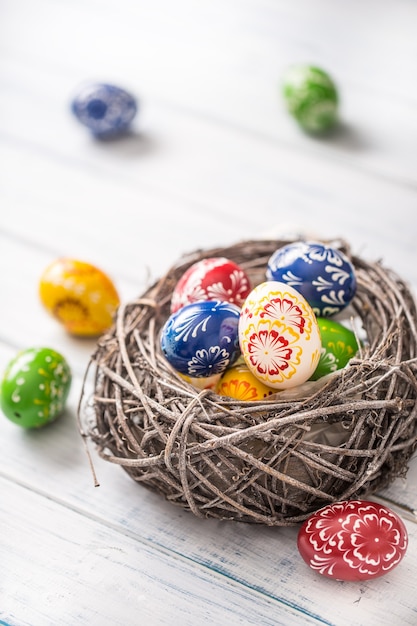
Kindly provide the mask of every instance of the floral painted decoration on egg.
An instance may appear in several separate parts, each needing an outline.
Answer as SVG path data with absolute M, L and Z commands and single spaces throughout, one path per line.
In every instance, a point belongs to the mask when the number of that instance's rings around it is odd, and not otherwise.
M 220 395 L 230 397 L 239 400 L 243 402 L 248 401 L 257 401 L 265 399 L 272 394 L 276 393 L 276 390 L 269 387 L 257 378 L 253 374 L 245 363 L 240 363 L 228 368 L 222 375 L 216 386 L 216 392 Z
M 89 263 L 69 258 L 62 258 L 56 260 L 47 267 L 41 277 L 39 291 L 41 302 L 49 313 L 60 322 L 69 333 L 78 336 L 97 336 L 109 329 L 112 324 L 115 313 L 119 305 L 120 301 L 116 288 L 108 276 L 98 268 Z
M 310 380 L 316 380 L 328 374 L 343 368 L 347 365 L 351 358 L 355 356 L 359 348 L 357 338 L 353 332 L 341 324 L 331 319 L 318 317 L 317 321 L 319 328 L 322 343 L 320 358 L 317 368 Z
M 267 280 L 281 281 L 291 286 L 301 293 L 312 307 L 316 315 L 322 317 L 328 317 L 340 312 L 351 302 L 356 292 L 357 283 L 353 264 L 343 252 L 329 245 L 314 241 L 298 241 L 286 245 L 276 250 L 270 258 L 267 265 L 266 276 Z
M 88 127 L 93 134 L 98 138 L 104 138 L 116 136 L 125 133 L 128 129 L 136 114 L 138 109 L 137 101 L 132 95 L 125 90 L 117 86 L 103 83 L 92 83 L 83 86 L 72 101 L 71 108 L 73 113 L 80 123 Z
M 9 363 L 5 371 L 0 390 L 0 405 L 5 416 L 13 422 L 26 429 L 39 428 L 53 421 L 63 412 L 71 384 L 72 377 L 68 363 L 61 354 L 49 348 L 30 348 L 20 352 Z
M 240 308 L 230 303 L 219 301 L 210 301 L 206 300 L 186 305 L 171 315 L 165 323 L 161 331 L 161 348 L 165 357 L 172 367 L 180 373 L 195 378 L 210 377 L 216 374 L 220 374 L 239 357 L 238 327 Z
M 239 323 L 239 339 L 242 355 L 251 372 L 266 385 L 275 389 L 288 389 L 306 382 L 314 372 L 319 362 L 321 343 L 317 321 L 311 307 L 302 295 L 292 287 L 284 283 L 275 281 L 267 281 L 252 289 L 243 306 Z
M 339 99 L 336 86 L 333 80 L 325 70 L 309 65 L 294 65 L 289 68 L 284 75 L 282 89 L 284 101 L 288 111 L 304 130 L 311 133 L 320 133 L 331 128 L 337 120 Z
M 328 505 L 313 513 L 303 524 L 298 533 L 297 544 L 301 557 L 313 570 L 326 577 L 346 581 L 356 581 L 373 579 L 385 575 L 397 566 L 405 555 L 408 545 L 408 535 L 406 527 L 400 517 L 387 507 L 374 502 L 363 500 L 350 500 Z
M 239 265 L 224 257 L 211 257 L 197 262 L 188 268 L 178 282 L 173 291 L 171 303 L 171 312 L 175 312 L 184 305 L 202 300 L 218 300 L 232 303 L 241 307 L 251 288 L 249 277 Z

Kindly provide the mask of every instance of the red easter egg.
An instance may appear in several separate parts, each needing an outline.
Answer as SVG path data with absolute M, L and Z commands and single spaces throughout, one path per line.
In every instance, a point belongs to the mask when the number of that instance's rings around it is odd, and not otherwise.
M 380 504 L 364 500 L 350 500 L 328 505 L 315 512 L 304 522 L 298 533 L 297 545 L 301 556 L 309 566 L 323 576 L 339 580 L 350 581 L 369 580 L 386 574 L 399 564 L 405 554 L 408 544 L 408 536 L 406 528 L 400 517 L 390 509 Z
M 203 300 L 217 300 L 234 304 L 241 307 L 251 289 L 248 275 L 239 265 L 224 257 L 211 257 L 197 262 L 188 268 L 178 282 L 173 291 L 171 303 L 171 313 L 175 312 L 187 304 Z

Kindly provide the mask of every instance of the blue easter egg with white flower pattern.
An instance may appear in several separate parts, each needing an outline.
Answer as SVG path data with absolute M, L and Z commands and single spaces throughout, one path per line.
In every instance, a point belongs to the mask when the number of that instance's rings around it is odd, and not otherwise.
M 138 110 L 138 106 L 135 98 L 125 90 L 117 86 L 103 83 L 92 83 L 82 87 L 72 102 L 71 108 L 74 115 L 83 125 L 87 126 L 94 135 L 98 137 L 110 137 L 121 134 L 127 131 Z
M 169 317 L 161 330 L 160 340 L 163 354 L 172 367 L 180 373 L 195 378 L 202 378 L 220 374 L 236 360 L 240 354 L 238 334 L 238 326 L 240 314 L 240 308 L 233 304 L 217 300 L 213 301 L 208 300 L 192 303 L 184 306 Z
M 350 304 L 356 292 L 357 284 L 353 265 L 343 252 L 331 246 L 316 241 L 298 241 L 286 245 L 276 250 L 268 261 L 266 273 L 267 280 L 285 282 L 301 293 L 313 309 L 314 313 L 321 317 L 329 317 L 338 313 Z

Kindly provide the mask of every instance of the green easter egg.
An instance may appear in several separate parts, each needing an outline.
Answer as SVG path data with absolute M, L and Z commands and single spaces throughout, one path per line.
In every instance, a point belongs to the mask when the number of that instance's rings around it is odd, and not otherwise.
M 47 348 L 29 348 L 17 354 L 15 358 L 11 360 L 6 368 L 0 389 L 0 405 L 3 412 L 8 419 L 24 428 L 28 429 L 41 427 L 57 418 L 63 411 L 69 392 L 72 378 L 70 369 L 64 357 L 54 350 Z
M 354 333 L 346 327 L 335 321 L 325 318 L 318 317 L 317 321 L 319 328 L 322 344 L 321 353 L 318 365 L 313 375 L 309 380 L 317 380 L 325 375 L 345 367 L 349 361 L 358 352 L 358 343 Z
M 316 67 L 307 65 L 298 65 L 289 68 L 284 76 L 282 89 L 285 103 L 289 112 L 305 131 L 313 133 L 320 133 L 332 127 L 336 123 L 338 112 L 338 96 L 337 89 L 333 81 L 325 71 Z

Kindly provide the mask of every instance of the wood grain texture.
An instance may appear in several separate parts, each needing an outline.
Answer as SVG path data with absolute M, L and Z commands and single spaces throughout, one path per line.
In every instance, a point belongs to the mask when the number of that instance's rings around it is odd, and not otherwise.
M 417 291 L 415 254 L 417 194 L 417 82 L 416 4 L 410 0 L 350 0 L 349 4 L 327 0 L 213 0 L 209 1 L 83 0 L 3 0 L 0 9 L 0 370 L 20 349 L 41 344 L 65 354 L 75 375 L 65 415 L 41 432 L 24 432 L 4 418 L 0 422 L 0 623 L 9 626 L 100 626 L 173 625 L 275 625 L 383 626 L 416 624 L 417 526 L 410 511 L 417 510 L 417 460 L 413 459 L 406 479 L 398 479 L 384 495 L 411 508 L 403 513 L 409 534 L 409 551 L 400 566 L 383 578 L 358 584 L 329 581 L 309 571 L 296 550 L 297 528 L 274 529 L 255 525 L 200 520 L 133 483 L 121 469 L 101 460 L 90 450 L 101 487 L 94 487 L 87 456 L 77 429 L 76 413 L 83 375 L 96 341 L 71 338 L 43 309 L 38 298 L 38 280 L 45 266 L 65 254 L 95 263 L 111 276 L 125 301 L 137 296 L 184 253 L 268 234 L 314 234 L 320 237 L 346 237 L 354 252 L 393 268 Z M 341 123 L 326 138 L 312 138 L 302 133 L 284 111 L 279 91 L 281 75 L 289 64 L 307 61 L 323 66 L 334 76 L 341 94 Z M 96 142 L 70 115 L 69 102 L 78 85 L 87 80 L 103 80 L 125 86 L 140 98 L 141 108 L 131 136 L 119 142 Z

